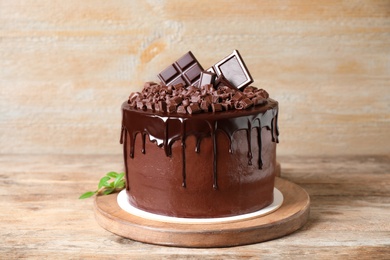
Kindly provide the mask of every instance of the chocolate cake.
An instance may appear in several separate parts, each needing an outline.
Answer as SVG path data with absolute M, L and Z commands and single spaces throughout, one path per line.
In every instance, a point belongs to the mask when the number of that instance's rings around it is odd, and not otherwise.
M 273 196 L 276 162 L 276 144 L 278 140 L 277 118 L 278 114 L 278 103 L 270 98 L 266 91 L 249 85 L 252 79 L 238 52 L 238 50 L 205 71 L 190 51 L 159 74 L 160 83 L 147 82 L 141 92 L 132 93 L 129 98 L 122 106 L 122 124 L 121 143 L 123 144 L 126 175 L 126 191 L 130 204 L 144 211 L 173 217 L 210 218 L 240 215 L 260 210 L 273 202 Z

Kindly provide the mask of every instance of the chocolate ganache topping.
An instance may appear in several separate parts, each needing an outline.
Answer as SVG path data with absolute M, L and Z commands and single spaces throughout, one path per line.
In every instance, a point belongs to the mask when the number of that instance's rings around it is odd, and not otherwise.
M 201 139 L 208 137 L 212 139 L 213 147 L 213 188 L 218 189 L 217 162 L 216 153 L 217 149 L 216 134 L 219 130 L 229 138 L 229 152 L 233 154 L 232 143 L 234 133 L 240 130 L 246 130 L 248 150 L 247 154 L 248 160 L 248 165 L 252 165 L 252 138 L 251 133 L 252 129 L 257 129 L 258 161 L 258 169 L 262 168 L 262 162 L 261 149 L 262 145 L 261 134 L 261 129 L 265 127 L 271 132 L 273 142 L 278 142 L 279 133 L 277 124 L 278 110 L 278 102 L 271 99 L 265 90 L 246 85 L 251 83 L 252 79 L 238 52 L 234 51 L 233 53 L 204 72 L 202 67 L 191 52 L 189 52 L 158 75 L 162 82 L 160 84 L 153 82 L 146 82 L 141 92 L 131 93 L 127 102 L 122 104 L 123 117 L 122 121 L 121 144 L 129 142 L 130 146 L 124 145 L 124 155 L 129 154 L 130 159 L 134 159 L 135 140 L 138 134 L 142 137 L 142 153 L 146 154 L 145 143 L 148 134 L 149 140 L 164 149 L 166 156 L 172 156 L 172 144 L 177 141 L 181 142 L 182 156 L 182 186 L 186 188 L 186 160 L 185 156 L 186 138 L 192 134 L 196 139 L 196 146 L 195 151 L 199 154 Z M 128 156 L 125 156 L 126 173 L 128 172 L 127 165 Z M 219 65 L 222 69 L 218 69 Z

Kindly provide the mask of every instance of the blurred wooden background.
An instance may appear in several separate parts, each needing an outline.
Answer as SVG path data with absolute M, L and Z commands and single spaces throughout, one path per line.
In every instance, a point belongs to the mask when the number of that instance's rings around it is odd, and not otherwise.
M 24 1 L 0 0 L 0 153 L 41 154 L 121 154 L 119 139 L 121 123 L 120 105 L 131 92 L 141 89 L 143 81 L 157 80 L 156 74 L 187 51 L 192 50 L 203 66 L 208 67 L 235 49 L 239 50 L 255 80 L 253 85 L 264 88 L 280 103 L 280 143 L 278 153 L 284 155 L 390 154 L 390 1 L 328 1 L 182 1 L 154 0 L 144 1 L 102 0 L 90 1 L 28 0 Z

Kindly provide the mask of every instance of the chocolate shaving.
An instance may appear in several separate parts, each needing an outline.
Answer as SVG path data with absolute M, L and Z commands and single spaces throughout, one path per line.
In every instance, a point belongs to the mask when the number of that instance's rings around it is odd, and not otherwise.
M 218 88 L 214 88 L 212 84 L 207 84 L 199 88 L 193 86 L 185 87 L 184 84 L 178 84 L 171 86 L 160 85 L 152 82 L 145 82 L 143 92 L 135 92 L 130 94 L 128 102 L 133 109 L 148 110 L 164 113 L 165 112 L 171 113 L 192 114 L 203 112 L 212 112 L 227 111 L 233 109 L 248 109 L 253 106 L 264 105 L 267 103 L 268 93 L 263 89 L 258 89 L 250 85 L 242 91 L 220 84 Z

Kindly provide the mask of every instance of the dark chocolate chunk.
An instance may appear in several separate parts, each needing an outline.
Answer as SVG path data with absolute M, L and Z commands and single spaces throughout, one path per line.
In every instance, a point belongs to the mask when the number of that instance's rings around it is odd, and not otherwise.
M 244 98 L 244 94 L 241 92 L 237 91 L 232 98 L 232 100 L 237 101 L 239 101 Z
M 223 110 L 222 107 L 223 106 L 219 103 L 214 103 L 216 104 L 211 104 L 212 110 L 214 112 L 218 112 Z
M 254 105 L 253 104 L 253 103 L 249 98 L 245 98 L 240 101 L 240 102 L 242 105 L 243 109 L 246 109 Z
M 187 108 L 187 110 L 189 114 L 193 114 L 200 113 L 201 111 L 200 107 L 199 107 L 198 103 L 191 103 Z
M 204 100 L 210 103 L 211 104 L 213 100 L 212 97 L 212 95 L 211 94 L 207 94 L 206 96 L 205 94 Z
M 146 102 L 146 108 L 150 110 L 154 110 L 154 104 L 150 102 Z
M 186 107 L 189 106 L 190 103 L 188 99 L 185 99 L 182 101 L 182 105 Z
M 200 64 L 192 53 L 193 52 L 188 52 L 179 59 L 162 71 L 158 76 L 162 83 L 166 85 L 170 85 L 183 84 L 186 86 L 197 85 L 200 77 L 200 73 L 204 70 Z
M 198 95 L 195 95 L 191 96 L 191 102 L 194 103 L 198 103 L 200 101 L 201 97 Z
M 212 98 L 212 103 L 219 103 L 220 101 L 220 97 L 215 95 L 213 95 Z
M 224 103 L 221 103 L 222 107 L 225 111 L 229 110 L 229 106 L 226 102 L 222 102 Z
M 166 112 L 167 110 L 167 103 L 165 101 L 161 100 L 158 102 L 158 106 L 156 106 L 155 109 L 161 112 Z M 158 110 L 157 108 L 158 107 Z
M 158 84 L 154 82 L 153 82 L 145 82 L 144 85 L 144 89 L 150 89 L 152 85 L 153 86 Z
M 253 92 L 251 93 L 253 93 L 257 91 L 257 88 L 253 86 L 249 86 L 247 87 L 242 91 L 245 93 Z
M 170 105 L 167 105 L 167 112 L 170 113 L 177 111 L 176 110 L 176 105 L 172 104 L 168 104 Z
M 177 96 L 175 97 L 170 100 L 171 102 L 171 104 L 173 104 L 177 106 L 178 105 L 180 105 L 183 99 L 181 97 Z
M 185 107 L 181 105 L 182 106 L 178 106 L 177 109 L 177 113 L 179 113 L 186 114 L 187 112 Z
M 265 105 L 267 102 L 267 100 L 261 97 L 254 97 L 252 100 L 252 101 L 254 104 L 255 105 Z
M 213 84 L 207 84 L 202 86 L 201 88 L 206 91 L 208 92 L 212 92 L 214 88 L 213 86 L 214 82 Z
M 200 105 L 200 107 L 204 112 L 208 112 L 209 110 L 210 105 L 211 103 L 205 100 L 203 100 Z
M 172 86 L 177 90 L 180 90 L 184 88 L 185 86 L 185 84 L 184 83 L 180 83 Z
M 268 98 L 269 96 L 268 92 L 263 89 L 259 89 L 256 93 L 255 91 L 256 96 L 259 96 L 264 98 Z

